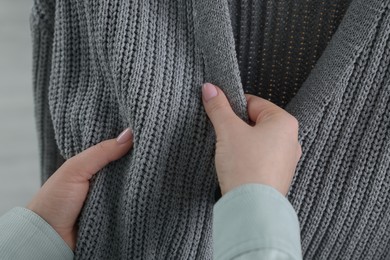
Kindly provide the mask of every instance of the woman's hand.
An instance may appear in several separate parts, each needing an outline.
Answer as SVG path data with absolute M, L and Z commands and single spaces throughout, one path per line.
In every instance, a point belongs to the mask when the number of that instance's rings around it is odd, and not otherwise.
M 132 146 L 133 142 L 131 129 L 127 128 L 117 138 L 104 141 L 89 148 L 66 161 L 44 184 L 27 207 L 29 209 L 33 211 L 48 222 L 64 240 L 70 247 L 73 251 L 75 249 L 77 229 L 76 222 L 87 195 L 89 188 L 89 181 L 95 173 L 111 162 L 118 159 L 127 153 Z
M 298 122 L 295 117 L 273 103 L 254 95 L 246 94 L 248 115 L 253 124 L 249 125 L 238 117 L 233 111 L 225 95 L 221 89 L 207 82 L 202 89 L 204 107 L 215 129 L 217 142 L 216 144 L 215 164 L 222 195 L 236 187 L 245 184 L 256 183 L 268 185 L 286 195 L 292 180 L 296 166 L 302 154 L 300 145 L 298 141 Z

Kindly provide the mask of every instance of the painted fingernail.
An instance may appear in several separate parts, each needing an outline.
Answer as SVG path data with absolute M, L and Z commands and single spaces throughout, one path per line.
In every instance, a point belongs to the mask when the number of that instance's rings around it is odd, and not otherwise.
M 202 88 L 202 93 L 204 97 L 205 101 L 208 101 L 214 97 L 217 96 L 218 93 L 216 88 L 213 84 L 209 83 L 205 83 Z
M 120 133 L 116 140 L 119 144 L 123 144 L 129 141 L 133 136 L 133 132 L 130 128 L 126 128 L 125 130 Z

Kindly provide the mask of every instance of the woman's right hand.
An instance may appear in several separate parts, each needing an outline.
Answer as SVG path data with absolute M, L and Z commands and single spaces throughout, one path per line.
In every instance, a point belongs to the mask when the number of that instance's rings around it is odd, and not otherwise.
M 298 141 L 298 123 L 297 119 L 280 107 L 262 98 L 245 93 L 248 105 L 248 115 L 253 124 L 249 125 L 238 117 L 233 111 L 224 93 L 219 87 L 206 83 L 202 89 L 204 107 L 215 129 L 217 142 L 216 141 L 215 164 L 222 195 L 243 184 L 256 183 L 268 185 L 273 187 L 284 195 L 288 192 L 297 164 L 302 154 L 301 147 Z

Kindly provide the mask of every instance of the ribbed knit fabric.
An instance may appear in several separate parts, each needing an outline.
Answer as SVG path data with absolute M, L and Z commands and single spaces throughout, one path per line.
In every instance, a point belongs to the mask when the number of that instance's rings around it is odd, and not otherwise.
M 212 208 L 219 195 L 214 162 L 215 134 L 201 102 L 201 84 L 210 81 L 223 89 L 237 115 L 247 122 L 245 93 L 251 93 L 271 100 L 295 116 L 300 124 L 299 137 L 303 150 L 288 198 L 297 212 L 301 226 L 302 250 L 305 259 L 390 259 L 390 36 L 390 0 L 299 0 L 295 1 L 249 0 L 138 1 L 100 0 L 69 1 L 36 0 L 32 11 L 31 22 L 34 44 L 34 88 L 43 182 L 66 159 L 105 139 L 114 137 L 124 128 L 130 126 L 134 131 L 134 147 L 128 155 L 104 168 L 92 181 L 90 192 L 80 218 L 76 259 L 211 259 L 212 238 L 211 233 Z
M 245 92 L 265 98 L 283 107 L 288 103 L 297 92 L 324 50 L 340 22 L 351 0 L 313 1 L 300 0 L 296 1 L 254 0 L 229 0 L 236 50 L 241 77 Z

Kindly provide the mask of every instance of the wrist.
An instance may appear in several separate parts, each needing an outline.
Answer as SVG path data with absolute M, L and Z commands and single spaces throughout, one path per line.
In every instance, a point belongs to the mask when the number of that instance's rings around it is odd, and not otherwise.
M 54 226 L 51 220 L 50 222 L 50 218 L 47 217 L 43 210 L 40 209 L 44 208 L 41 204 L 40 206 L 39 200 L 33 199 L 25 208 L 33 212 L 37 215 L 49 225 L 54 229 L 54 230 L 72 250 L 73 251 L 75 250 L 76 242 L 76 232 L 67 228 L 62 228 L 55 225 Z
M 286 196 L 288 191 L 288 188 L 286 192 L 285 189 L 280 188 L 276 185 L 269 184 L 269 182 L 259 181 L 254 180 L 252 181 L 246 181 L 238 182 L 233 184 L 227 185 L 220 185 L 221 191 L 222 196 L 226 195 L 225 194 L 242 186 L 254 184 L 258 184 L 266 186 L 271 188 L 275 190 L 281 194 L 281 195 Z

